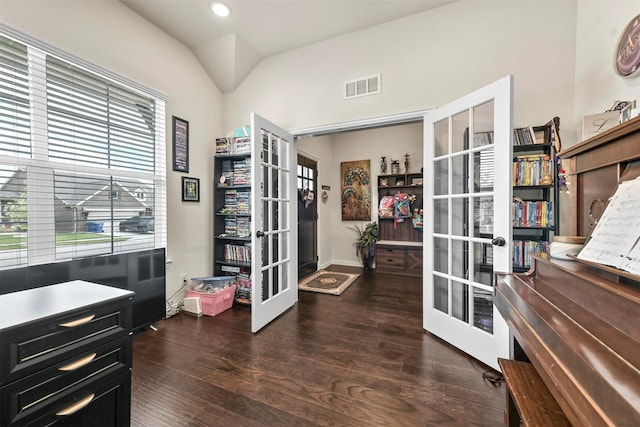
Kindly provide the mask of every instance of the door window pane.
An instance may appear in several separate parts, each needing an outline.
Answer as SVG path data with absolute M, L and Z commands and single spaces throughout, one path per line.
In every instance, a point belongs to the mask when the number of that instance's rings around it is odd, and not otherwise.
M 474 287 L 473 290 L 474 306 L 473 304 L 474 315 L 473 326 L 489 333 L 493 333 L 493 296 L 491 292 L 486 290 Z
M 433 278 L 434 281 L 433 292 L 434 309 L 435 309 L 448 314 L 448 283 L 447 279 L 439 276 L 434 275 Z
M 468 285 L 456 281 L 452 281 L 451 297 L 452 301 L 452 316 L 466 323 L 469 321 L 468 303 L 469 297 Z
M 464 194 L 468 193 L 469 176 L 468 163 L 469 156 L 467 154 L 463 155 L 452 157 L 452 194 Z
M 494 151 L 492 146 L 474 153 L 474 192 L 488 192 L 493 191 L 494 185 Z
M 434 124 L 434 157 L 439 157 L 444 155 L 449 154 L 449 131 L 448 120 L 443 120 Z
M 493 235 L 493 220 L 494 216 L 493 207 L 493 199 L 492 195 L 487 197 L 478 197 L 473 199 L 474 211 L 474 224 L 473 222 L 474 235 L 478 237 L 487 237 Z
M 469 214 L 468 212 L 469 208 L 468 204 L 470 199 L 466 198 L 456 198 L 451 200 L 452 206 L 451 218 L 452 220 L 452 230 L 451 234 L 461 236 L 469 236 L 468 226 L 469 228 Z
M 434 271 L 443 273 L 448 274 L 448 240 L 440 238 L 434 238 L 434 255 L 433 253 L 434 261 Z
M 477 283 L 481 283 L 487 286 L 492 286 L 493 268 L 493 247 L 491 243 L 483 243 L 475 242 L 473 245 L 474 267 L 474 281 Z
M 448 233 L 448 199 L 437 199 L 433 201 L 434 205 L 434 233 L 444 234 Z
M 467 241 L 456 240 L 452 240 L 452 251 L 451 255 L 452 261 L 452 275 L 461 278 L 468 279 L 469 269 L 469 242 Z
M 433 185 L 434 191 L 434 195 L 447 195 L 449 190 L 448 185 L 448 158 L 443 159 L 434 162 L 434 181 Z
M 460 152 L 469 149 L 468 139 L 468 135 L 470 123 L 469 116 L 469 110 L 464 111 L 452 117 L 452 153 Z
M 473 146 L 476 147 L 493 144 L 494 118 L 494 101 L 492 100 L 473 108 L 473 125 L 474 133 Z

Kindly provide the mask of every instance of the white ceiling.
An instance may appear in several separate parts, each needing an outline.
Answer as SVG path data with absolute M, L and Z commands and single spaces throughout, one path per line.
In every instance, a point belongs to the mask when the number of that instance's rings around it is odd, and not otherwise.
M 251 70 L 264 58 L 314 43 L 444 5 L 456 0 L 223 0 L 231 9 L 231 16 L 225 19 L 214 16 L 208 9 L 209 0 L 119 0 L 124 4 L 191 49 L 223 94 L 233 92 Z

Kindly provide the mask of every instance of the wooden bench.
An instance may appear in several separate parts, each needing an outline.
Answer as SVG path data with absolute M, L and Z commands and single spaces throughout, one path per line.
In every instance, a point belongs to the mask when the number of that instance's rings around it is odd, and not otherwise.
M 504 359 L 497 359 L 503 374 L 507 390 L 506 396 L 507 400 L 505 411 L 505 424 L 510 427 L 527 426 L 537 427 L 550 426 L 572 426 L 569 421 L 545 384 L 531 363 Z

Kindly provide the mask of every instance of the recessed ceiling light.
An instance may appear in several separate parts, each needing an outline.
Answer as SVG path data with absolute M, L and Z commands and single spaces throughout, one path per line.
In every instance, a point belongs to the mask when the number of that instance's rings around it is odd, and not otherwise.
M 213 2 L 211 3 L 210 4 L 210 8 L 212 12 L 216 15 L 220 17 L 228 17 L 230 14 L 230 8 L 225 4 L 221 2 Z

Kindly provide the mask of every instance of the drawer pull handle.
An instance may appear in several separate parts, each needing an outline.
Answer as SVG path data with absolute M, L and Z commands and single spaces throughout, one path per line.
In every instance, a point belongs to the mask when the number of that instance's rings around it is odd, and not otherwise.
M 89 316 L 72 321 L 65 323 L 59 324 L 59 326 L 64 327 L 70 328 L 85 324 L 89 322 L 95 318 L 95 315 L 89 315 Z
M 94 398 L 93 392 L 92 394 L 64 409 L 56 413 L 57 416 L 67 416 L 72 414 L 80 410 L 88 405 Z
M 66 365 L 59 368 L 57 369 L 60 371 L 72 371 L 84 366 L 89 363 L 96 357 L 96 353 L 92 353 L 87 356 L 76 361 Z

